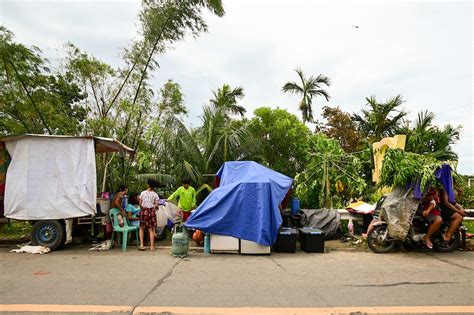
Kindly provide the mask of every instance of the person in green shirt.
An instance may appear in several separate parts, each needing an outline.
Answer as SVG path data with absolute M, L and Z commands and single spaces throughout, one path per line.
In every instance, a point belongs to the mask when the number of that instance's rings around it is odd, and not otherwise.
M 182 182 L 183 185 L 177 189 L 174 193 L 169 196 L 167 200 L 169 201 L 178 198 L 178 207 L 182 213 L 183 222 L 187 222 L 186 221 L 190 215 L 192 210 L 196 207 L 196 193 L 194 188 L 190 186 L 190 180 L 185 179 Z

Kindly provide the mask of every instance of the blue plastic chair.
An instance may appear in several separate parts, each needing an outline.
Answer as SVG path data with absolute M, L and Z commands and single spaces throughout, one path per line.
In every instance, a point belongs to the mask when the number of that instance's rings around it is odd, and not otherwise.
M 122 233 L 122 252 L 126 252 L 128 236 L 129 231 L 130 232 L 135 232 L 137 244 L 137 247 L 139 243 L 138 240 L 138 233 L 139 229 L 137 226 L 133 226 L 129 225 L 127 218 L 123 218 L 124 223 L 124 227 L 120 227 L 119 222 L 117 216 L 118 215 L 120 214 L 120 210 L 116 208 L 111 208 L 109 214 L 113 226 L 112 237 L 112 242 L 114 239 L 114 234 L 115 232 L 120 233 Z M 118 244 L 120 247 L 120 237 L 118 237 Z

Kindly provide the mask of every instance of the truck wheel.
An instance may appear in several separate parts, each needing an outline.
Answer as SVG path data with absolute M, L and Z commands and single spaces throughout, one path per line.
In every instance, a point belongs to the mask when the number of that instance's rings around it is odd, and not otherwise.
M 33 225 L 31 237 L 32 244 L 36 246 L 38 245 L 50 248 L 51 250 L 55 250 L 64 244 L 65 238 L 65 228 L 62 222 L 55 220 L 42 220 L 37 222 Z

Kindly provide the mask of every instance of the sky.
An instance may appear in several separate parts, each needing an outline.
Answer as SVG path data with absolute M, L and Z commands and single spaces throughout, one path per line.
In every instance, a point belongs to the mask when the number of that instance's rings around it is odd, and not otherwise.
M 458 172 L 474 175 L 473 32 L 473 3 L 469 1 L 377 1 L 224 0 L 225 16 L 221 18 L 205 14 L 210 31 L 195 38 L 187 37 L 157 59 L 161 67 L 154 73 L 152 84 L 156 92 L 169 78 L 180 84 L 190 112 L 186 119 L 189 125 L 198 126 L 202 107 L 212 96 L 212 91 L 225 84 L 244 87 L 245 97 L 241 102 L 247 109 L 249 118 L 255 109 L 262 106 L 283 108 L 302 117 L 297 109 L 298 97 L 282 94 L 281 88 L 285 82 L 299 79 L 293 69 L 300 68 L 308 75 L 325 74 L 333 82 L 327 90 L 331 97 L 329 103 L 324 99 L 313 99 L 313 109 L 318 120 L 323 106 L 337 106 L 350 113 L 359 112 L 366 104 L 365 98 L 374 95 L 380 102 L 400 94 L 405 98 L 404 109 L 410 112 L 409 118 L 414 119 L 419 111 L 428 110 L 435 112 L 437 124 L 463 125 L 462 139 L 454 148 L 459 155 Z M 122 66 L 121 53 L 138 34 L 139 25 L 137 15 L 140 9 L 140 1 L 22 1 L 0 0 L 0 23 L 13 31 L 18 41 L 28 45 L 38 46 L 52 63 L 58 63 L 64 54 L 63 45 L 69 41 L 98 58 L 114 66 Z

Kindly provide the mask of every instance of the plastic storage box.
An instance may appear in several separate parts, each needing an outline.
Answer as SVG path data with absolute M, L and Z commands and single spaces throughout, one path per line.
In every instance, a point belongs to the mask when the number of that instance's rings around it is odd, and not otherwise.
M 324 253 L 325 233 L 319 229 L 313 228 L 299 228 L 299 236 L 300 246 L 302 250 L 308 253 Z
M 290 228 L 281 228 L 281 229 L 278 234 L 277 239 L 274 245 L 274 249 L 276 252 L 285 253 L 295 253 L 296 250 L 297 236 L 298 233 L 296 229 Z
M 241 239 L 240 242 L 240 253 L 243 254 L 251 254 L 256 255 L 263 254 L 267 255 L 271 254 L 271 247 L 269 246 L 261 245 L 254 242 Z

